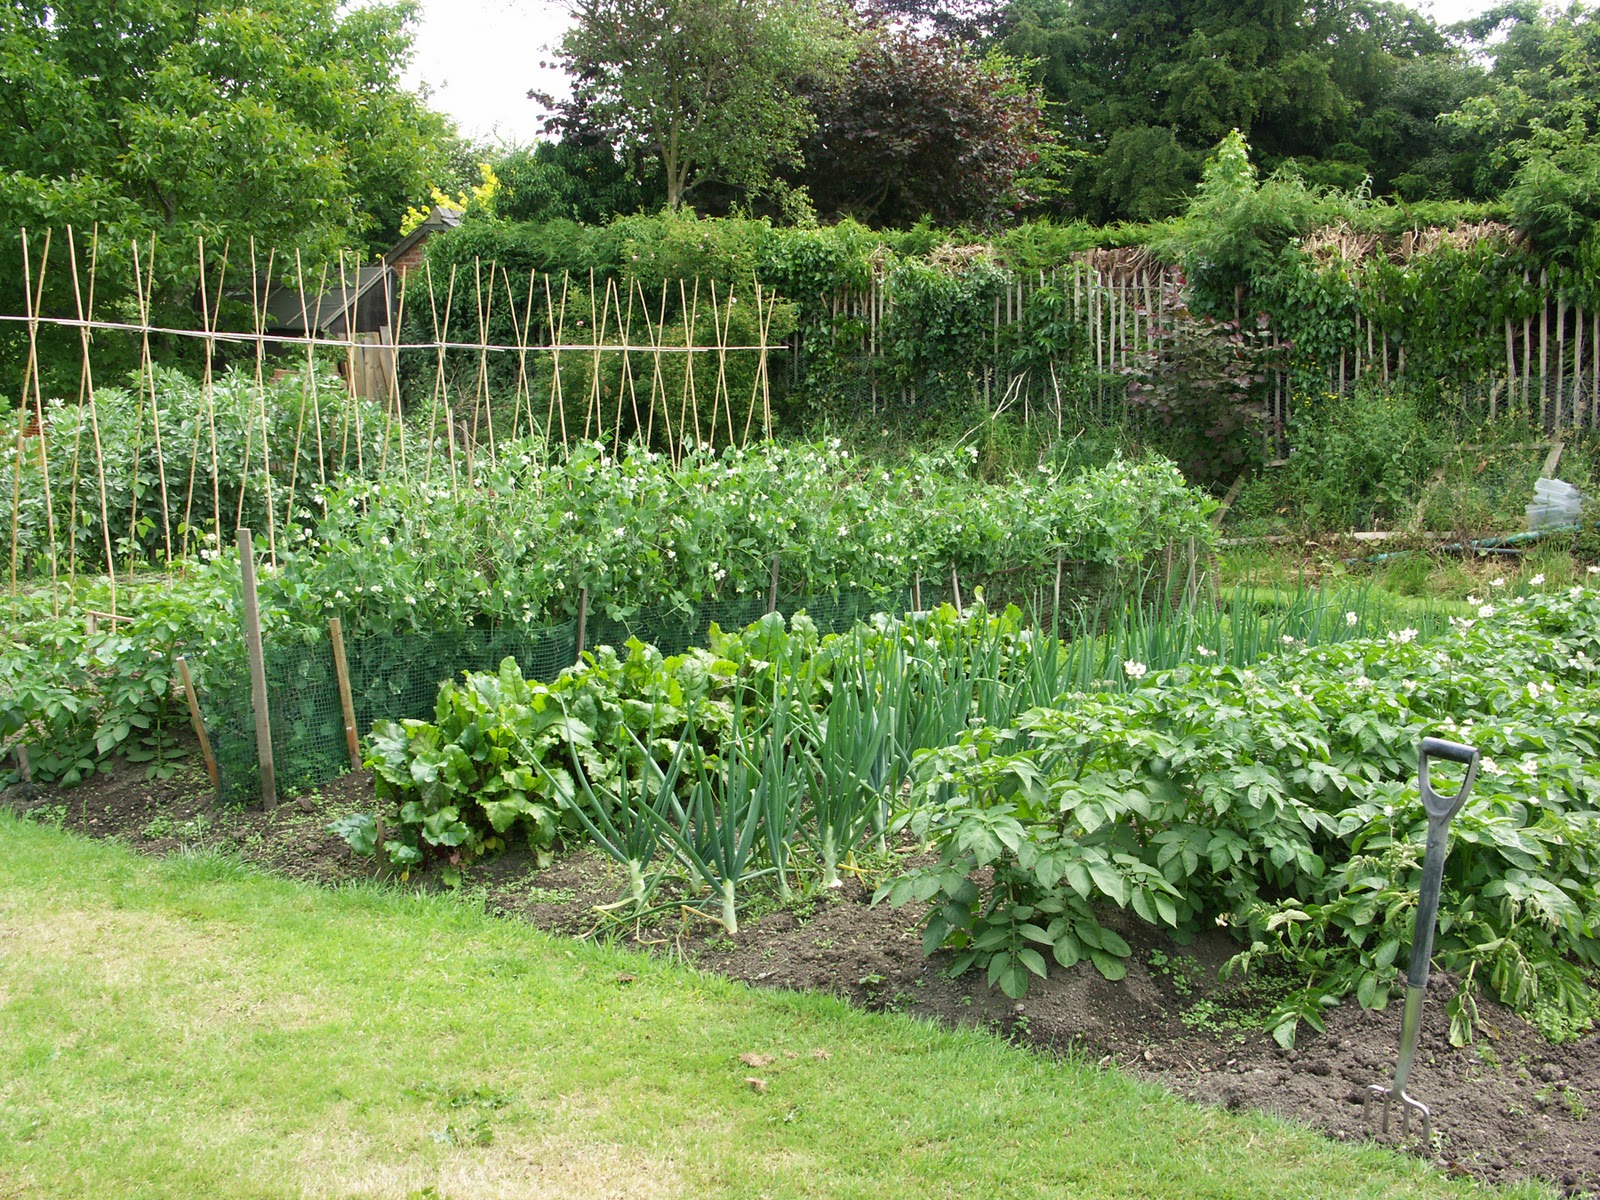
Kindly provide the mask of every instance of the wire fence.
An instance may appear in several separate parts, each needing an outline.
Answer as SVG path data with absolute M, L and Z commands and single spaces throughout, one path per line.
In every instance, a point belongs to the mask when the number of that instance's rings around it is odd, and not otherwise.
M 581 653 L 609 645 L 622 654 L 632 638 L 670 656 L 708 643 L 712 628 L 740 630 L 772 610 L 788 619 L 803 612 L 823 635 L 842 632 L 880 612 L 896 616 L 949 603 L 968 605 L 981 596 L 992 612 L 1015 603 L 1029 621 L 1046 628 L 1127 588 L 1128 574 L 1098 564 L 1063 562 L 1055 566 L 1002 569 L 980 577 L 914 581 L 901 590 L 810 596 L 744 597 L 683 606 L 654 605 L 624 619 L 572 620 L 532 630 L 467 630 L 405 634 L 361 633 L 344 641 L 354 728 L 363 739 L 378 721 L 431 718 L 441 684 L 468 671 L 494 671 L 507 656 L 516 660 L 525 678 L 549 683 L 579 659 Z M 290 794 L 326 783 L 352 768 L 335 651 L 324 631 L 310 643 L 298 632 L 264 642 L 263 653 L 273 763 L 278 791 Z M 219 770 L 219 795 L 225 803 L 245 803 L 261 795 L 262 783 L 249 670 L 236 656 L 209 672 L 201 706 Z M 1136 591 L 1173 598 L 1185 588 L 1194 589 L 1206 565 L 1172 553 L 1140 578 Z

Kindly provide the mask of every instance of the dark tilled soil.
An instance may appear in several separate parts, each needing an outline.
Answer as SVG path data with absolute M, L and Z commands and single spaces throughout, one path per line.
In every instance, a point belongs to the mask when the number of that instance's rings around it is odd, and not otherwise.
M 758 899 L 733 939 L 687 902 L 641 926 L 610 923 L 595 909 L 618 898 L 625 882 L 615 866 L 590 849 L 562 854 L 542 870 L 526 854 L 508 854 L 471 869 L 462 892 L 492 911 L 568 936 L 604 935 L 674 954 L 753 985 L 831 992 L 868 1008 L 908 1012 L 953 1024 L 984 1025 L 1018 1042 L 1123 1067 L 1201 1103 L 1272 1112 L 1313 1126 L 1342 1141 L 1368 1137 L 1361 1104 L 1367 1085 L 1390 1081 L 1399 1035 L 1400 1005 L 1369 1013 L 1350 1003 L 1328 1011 L 1325 1034 L 1302 1028 L 1295 1050 L 1283 1051 L 1249 1019 L 1262 1005 L 1246 983 L 1219 981 L 1218 969 L 1238 948 L 1221 930 L 1178 948 L 1137 920 L 1105 916 L 1136 948 L 1125 980 L 1110 983 L 1085 964 L 1034 983 L 1025 1001 L 1012 1002 L 973 974 L 952 981 L 922 951 L 917 904 L 898 911 L 869 905 L 870 889 L 855 878 L 829 896 L 762 913 Z M 1444 1169 L 1494 1182 L 1540 1176 L 1571 1194 L 1600 1195 L 1600 1084 L 1600 1033 L 1556 1047 L 1513 1013 L 1486 999 L 1479 1000 L 1486 1031 L 1472 1048 L 1453 1048 L 1445 1038 L 1445 1009 L 1454 981 L 1437 976 L 1430 987 L 1421 1044 L 1409 1091 L 1433 1107 L 1436 1159 Z M 372 804 L 371 780 L 360 772 L 268 812 L 217 808 L 194 768 L 164 782 L 149 782 L 140 768 L 124 767 L 68 791 L 19 785 L 0 794 L 0 801 L 32 817 L 94 836 L 121 838 L 142 851 L 161 855 L 194 846 L 224 850 L 283 875 L 326 884 L 375 874 L 326 828 L 331 818 Z M 436 887 L 436 873 L 422 873 L 408 882 Z

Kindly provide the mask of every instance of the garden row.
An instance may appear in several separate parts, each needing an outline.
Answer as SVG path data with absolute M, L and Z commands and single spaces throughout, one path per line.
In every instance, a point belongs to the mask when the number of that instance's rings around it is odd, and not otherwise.
M 364 476 L 304 454 L 309 438 L 284 419 L 273 436 L 295 439 L 267 473 L 223 499 L 226 518 L 278 508 L 272 537 L 261 537 L 260 606 L 269 662 L 312 644 L 319 652 L 290 666 L 306 678 L 275 681 L 273 702 L 303 704 L 286 722 L 339 720 L 325 646 L 329 619 L 340 617 L 346 636 L 368 648 L 375 697 L 364 718 L 421 715 L 395 698 L 416 671 L 428 699 L 441 679 L 478 660 L 442 656 L 435 641 L 419 663 L 402 638 L 481 635 L 572 643 L 540 671 L 550 675 L 571 662 L 584 621 L 590 646 L 642 632 L 675 650 L 702 636 L 712 620 L 743 625 L 770 606 L 858 611 L 936 602 L 989 579 L 1030 571 L 1049 601 L 1074 602 L 1085 579 L 1110 588 L 1135 583 L 1164 547 L 1208 545 L 1207 500 L 1161 460 L 1116 460 L 1093 470 L 1046 466 L 1002 486 L 979 480 L 963 451 L 917 456 L 889 468 L 868 463 L 833 444 L 762 444 L 747 451 L 689 451 L 680 463 L 638 447 L 615 458 L 595 444 L 549 462 L 537 441 L 501 446 L 499 457 L 406 472 L 367 447 Z M 70 585 L 66 565 L 106 537 L 98 504 L 65 488 L 53 507 L 96 537 L 42 551 L 45 506 L 36 495 L 24 507 L 21 564 L 34 583 L 14 593 L 0 666 L 0 747 L 31 745 L 36 778 L 74 782 L 110 753 L 130 749 L 162 771 L 183 711 L 171 688 L 173 657 L 188 655 L 214 730 L 249 729 L 237 555 L 231 545 L 206 550 L 150 576 L 130 568 L 162 557 L 153 545 L 119 544 L 117 595 L 104 575 Z M 185 529 L 182 493 L 168 487 L 169 510 L 159 510 L 160 480 L 136 449 L 124 462 L 146 507 L 131 536 L 148 536 L 165 521 Z M 170 423 L 165 447 L 210 427 L 197 389 L 163 393 L 186 405 L 190 424 Z M 241 416 L 234 450 L 249 464 L 249 387 L 219 389 Z M 303 688 L 313 670 L 328 677 L 327 698 Z
M 1115 906 L 1183 940 L 1214 924 L 1238 932 L 1241 970 L 1282 959 L 1298 981 L 1269 1022 L 1283 1043 L 1343 995 L 1379 1008 L 1399 986 L 1415 903 L 1424 816 L 1415 784 L 1416 744 L 1431 733 L 1478 745 L 1485 755 L 1480 782 L 1455 824 L 1436 956 L 1461 982 L 1450 1008 L 1452 1038 L 1470 1038 L 1480 985 L 1560 1039 L 1590 1027 L 1597 1007 L 1592 974 L 1600 964 L 1600 749 L 1593 714 L 1600 705 L 1600 593 L 1593 586 L 1475 600 L 1475 614 L 1371 636 L 1377 613 L 1318 598 L 1274 619 L 1204 610 L 1140 615 L 1071 631 L 1067 642 L 981 608 L 878 619 L 835 637 L 773 615 L 704 649 L 668 658 L 636 642 L 624 656 L 605 651 L 546 685 L 524 681 L 513 663 L 441 688 L 434 720 L 380 724 L 369 745 L 381 806 L 337 824 L 352 844 L 409 870 L 437 863 L 447 870 L 502 846 L 591 840 L 625 867 L 630 884 L 613 909 L 632 917 L 708 894 L 730 933 L 749 888 L 770 885 L 781 897 L 834 882 L 853 856 L 907 832 L 939 860 L 888 879 L 879 899 L 928 902 L 925 950 L 951 950 L 950 971 L 978 968 L 1013 997 L 1050 969 L 1083 960 L 1119 979 L 1130 947 L 1100 919 Z

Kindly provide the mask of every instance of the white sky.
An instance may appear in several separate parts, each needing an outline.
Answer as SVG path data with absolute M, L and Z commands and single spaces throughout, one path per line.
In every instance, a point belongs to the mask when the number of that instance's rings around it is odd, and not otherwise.
M 560 0 L 424 0 L 408 82 L 431 89 L 433 105 L 455 117 L 464 134 L 482 140 L 521 144 L 535 139 L 540 123 L 539 105 L 525 97 L 530 87 L 560 93 L 564 78 L 558 70 L 540 70 L 539 62 L 553 58 L 553 46 L 569 23 Z M 1442 23 L 1459 21 L 1486 9 L 1492 0 L 1427 0 L 1416 5 Z

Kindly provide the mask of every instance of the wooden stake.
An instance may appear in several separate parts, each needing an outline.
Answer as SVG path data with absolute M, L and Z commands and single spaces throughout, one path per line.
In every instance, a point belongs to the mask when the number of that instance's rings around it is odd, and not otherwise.
M 586 586 L 580 589 L 579 598 L 579 607 L 577 619 L 575 663 L 581 663 L 586 644 L 586 632 L 588 601 L 588 590 Z
M 778 593 L 780 566 L 780 556 L 777 552 L 772 557 L 770 571 L 770 583 L 766 609 L 769 614 L 776 610 Z
M 329 620 L 329 630 L 348 753 L 352 771 L 361 770 L 362 763 L 352 694 L 342 633 L 342 623 L 340 618 L 334 617 Z
M 184 691 L 193 729 L 199 743 L 205 767 L 213 789 L 220 793 L 220 780 L 218 768 L 205 726 L 190 672 L 184 656 L 178 656 L 175 662 Z
M 258 605 L 252 534 L 249 528 L 241 527 L 237 531 L 237 543 L 239 551 L 245 628 L 252 688 L 252 703 L 260 769 L 263 801 L 267 809 L 275 808 L 277 801 L 263 650 Z
M 952 589 L 954 600 L 954 604 L 958 613 L 963 609 L 957 569 L 952 565 L 951 576 Z
M 17 744 L 14 749 L 19 775 L 22 783 L 31 784 L 33 780 L 31 766 L 26 745 Z
M 1063 578 L 1064 559 L 1062 555 L 1058 553 L 1055 566 L 1052 613 L 1052 628 L 1056 626 L 1059 620 L 1059 611 Z

